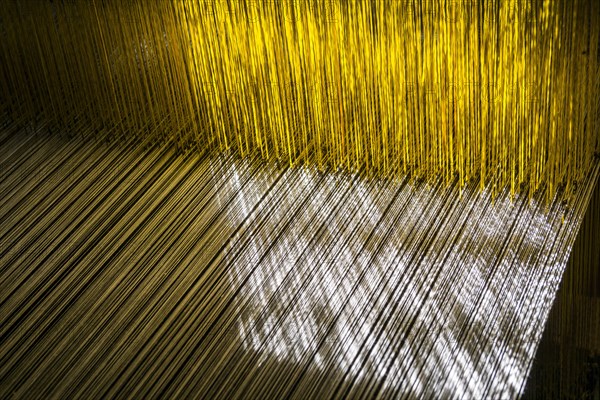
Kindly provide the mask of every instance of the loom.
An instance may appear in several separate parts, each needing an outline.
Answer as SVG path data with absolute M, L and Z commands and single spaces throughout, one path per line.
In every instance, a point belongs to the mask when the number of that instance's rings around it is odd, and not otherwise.
M 600 396 L 600 227 L 600 3 L 594 0 L 411 1 L 407 0 L 290 0 L 8 1 L 0 7 L 0 398 L 552 398 Z

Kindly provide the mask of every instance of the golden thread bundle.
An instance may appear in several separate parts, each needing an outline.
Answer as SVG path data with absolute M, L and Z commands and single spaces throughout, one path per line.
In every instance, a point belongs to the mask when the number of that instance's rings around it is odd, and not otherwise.
M 600 147 L 600 6 L 593 0 L 451 2 L 433 1 L 242 1 L 226 0 L 124 2 L 96 1 L 10 3 L 0 11 L 2 30 L 2 91 L 13 118 L 35 119 L 62 130 L 74 121 L 89 123 L 101 136 L 138 136 L 145 139 L 174 140 L 182 149 L 234 149 L 243 155 L 258 154 L 265 158 L 364 172 L 368 175 L 395 177 L 408 173 L 424 178 L 444 175 L 448 182 L 457 174 L 462 185 L 473 177 L 497 190 L 509 186 L 513 194 L 525 183 L 531 193 L 546 185 L 550 197 L 564 185 L 569 193 L 574 182 L 582 181 Z
M 468 184 L 461 202 L 455 180 L 448 189 L 439 178 L 434 187 L 404 179 L 401 184 L 338 174 L 318 174 L 314 168 L 285 168 L 227 157 L 178 158 L 171 145 L 130 149 L 117 142 L 109 146 L 80 138 L 68 141 L 45 134 L 27 138 L 14 124 L 0 130 L 0 159 L 6 168 L 0 168 L 0 268 L 2 280 L 0 368 L 0 397 L 49 398 L 393 398 L 516 398 L 520 392 L 600 166 L 578 187 L 573 209 L 566 209 L 558 197 L 546 213 L 540 203 L 518 196 L 512 202 L 506 190 L 493 203 L 488 192 L 478 194 L 476 181 Z

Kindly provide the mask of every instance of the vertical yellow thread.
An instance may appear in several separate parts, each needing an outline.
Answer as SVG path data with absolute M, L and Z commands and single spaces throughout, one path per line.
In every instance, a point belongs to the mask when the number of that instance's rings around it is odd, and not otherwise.
M 228 150 L 270 159 L 364 172 L 368 175 L 395 177 L 407 173 L 426 179 L 442 175 L 447 183 L 457 178 L 463 187 L 469 179 L 478 178 L 481 189 L 490 184 L 496 192 L 507 186 L 513 194 L 525 187 L 532 193 L 544 187 L 549 198 L 563 188 L 570 192 L 574 183 L 583 179 L 600 147 L 600 13 L 594 0 L 559 0 L 464 2 L 388 2 L 285 0 L 280 2 L 163 0 L 150 3 L 109 1 L 88 3 L 81 1 L 37 4 L 8 2 L 0 11 L 2 30 L 2 108 L 16 119 L 41 121 L 59 130 L 75 119 L 87 122 L 100 137 L 136 136 L 149 140 L 171 140 L 183 149 Z

